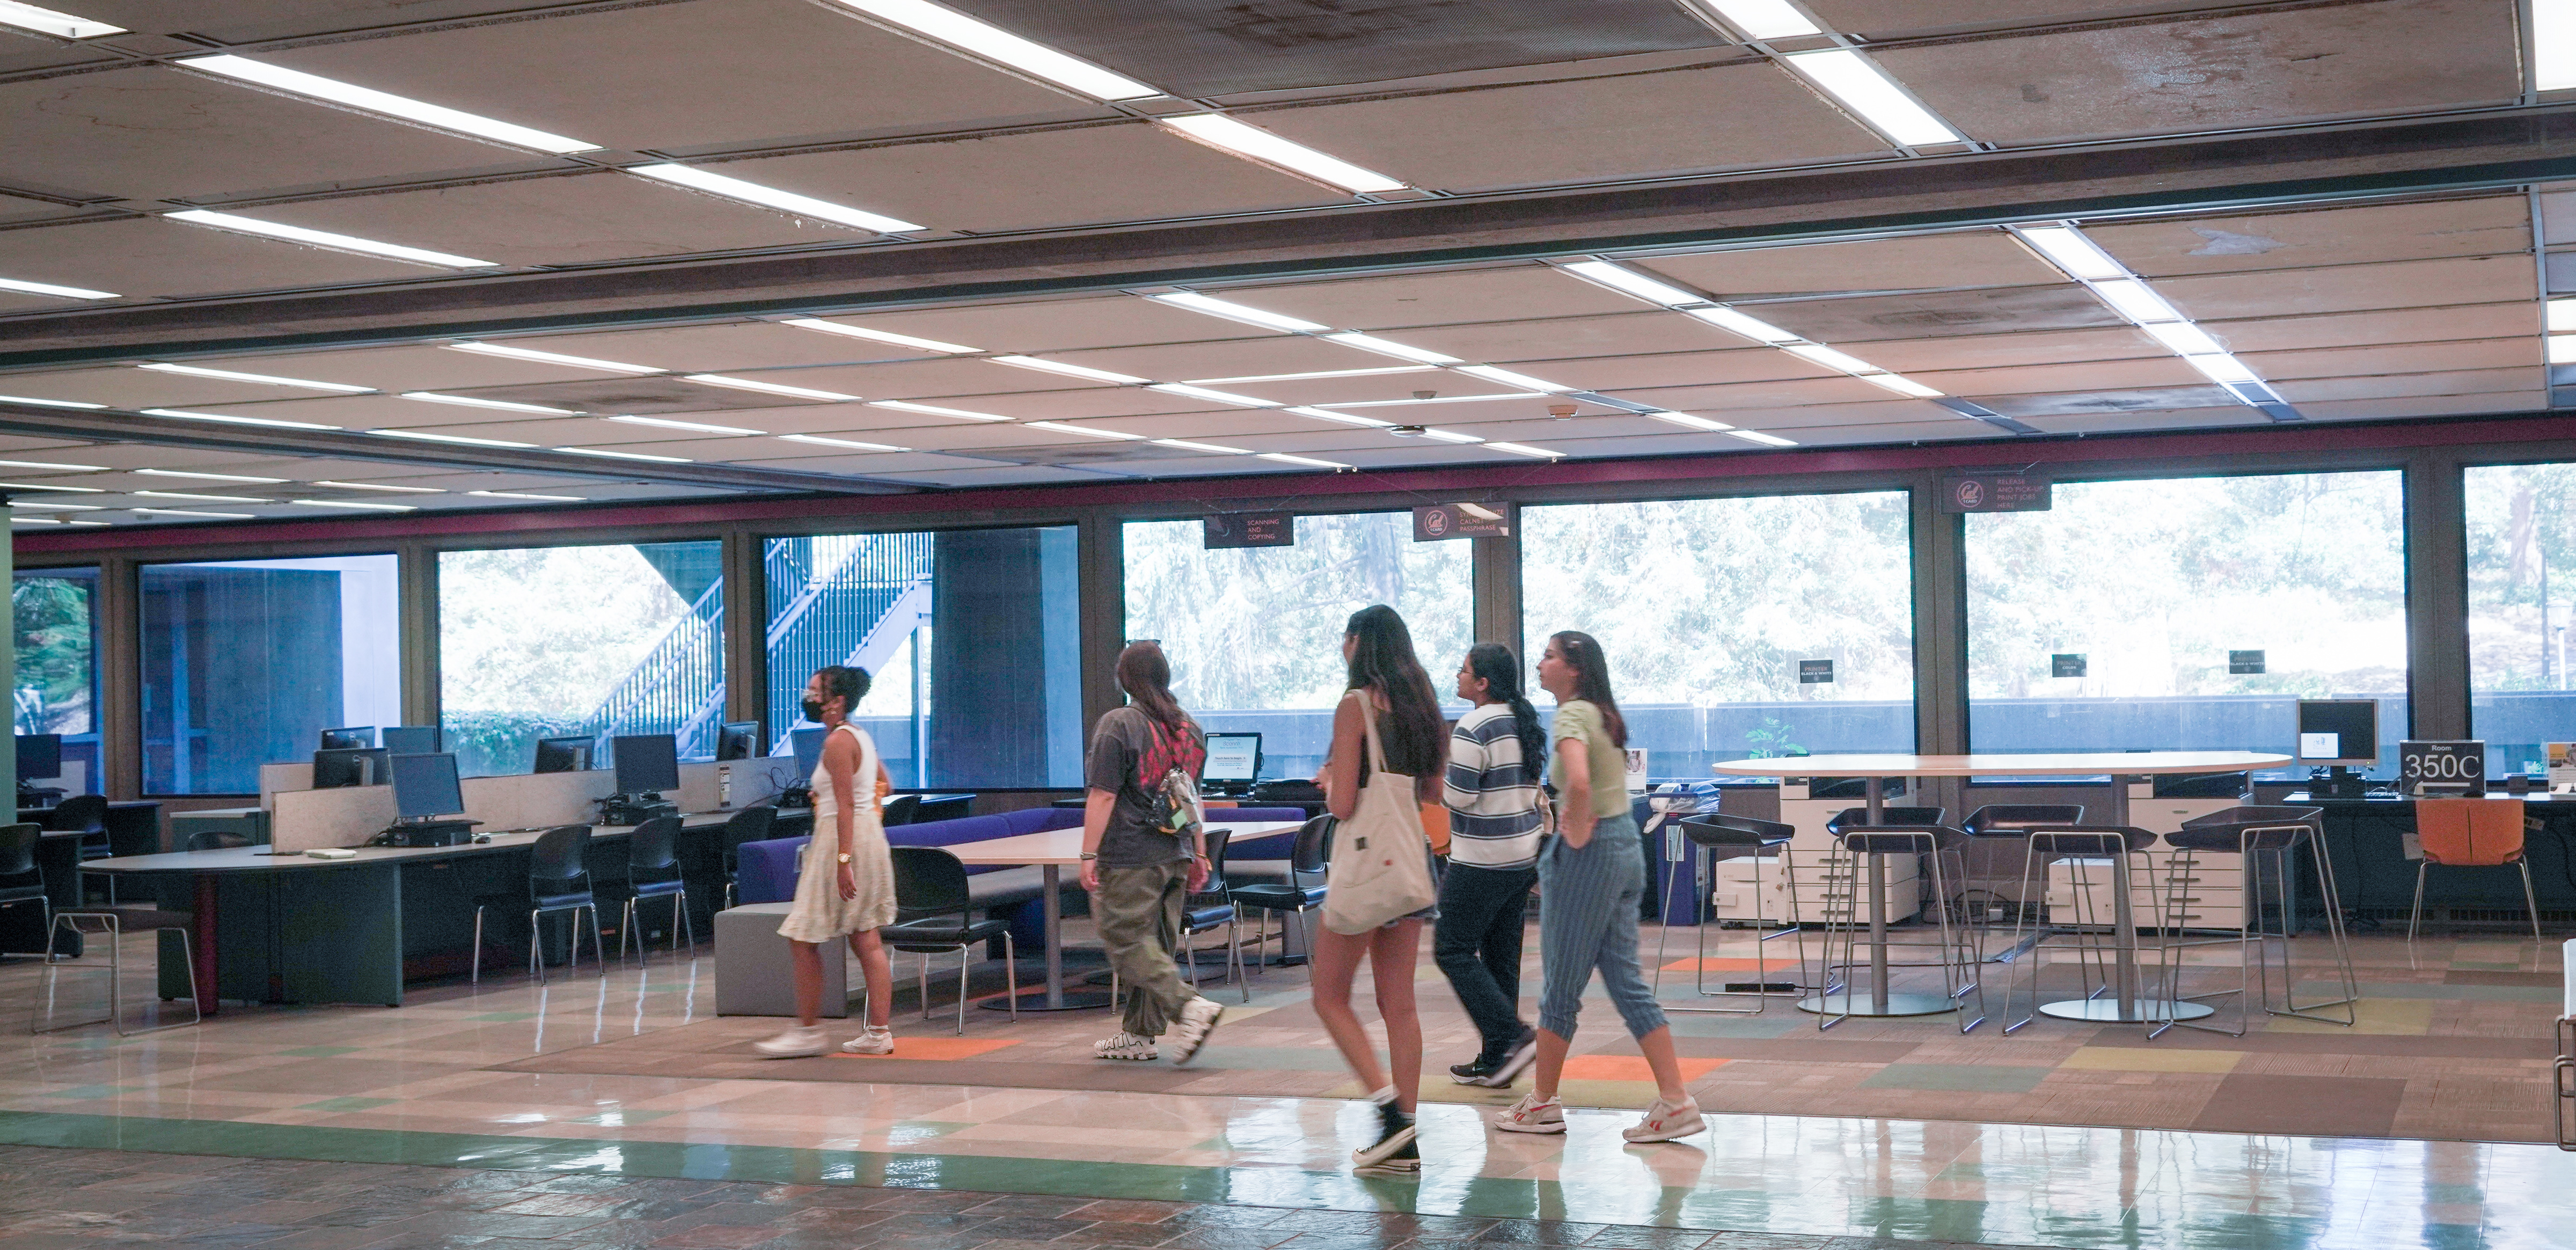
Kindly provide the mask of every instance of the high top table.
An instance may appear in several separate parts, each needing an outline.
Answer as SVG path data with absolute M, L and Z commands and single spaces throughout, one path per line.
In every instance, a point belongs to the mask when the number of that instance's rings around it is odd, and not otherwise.
M 1954 755 L 1848 754 L 1737 760 L 1712 764 L 1712 772 L 1733 776 L 1862 777 L 1870 824 L 1882 823 L 1884 782 L 1889 777 L 2076 776 L 2110 775 L 2108 818 L 2087 824 L 2127 826 L 2129 780 L 2151 776 L 2247 772 L 2290 765 L 2287 755 L 2246 752 L 2124 752 L 2110 753 Z M 2088 999 L 2043 1004 L 2039 1010 L 2054 1017 L 2112 1023 L 2150 1023 L 2211 1014 L 2207 1005 L 2142 998 L 2127 855 L 2112 857 L 2114 904 L 2114 998 L 2109 1003 Z M 1849 1005 L 1849 1014 L 1876 1017 L 1934 1014 L 1956 1008 L 1949 996 L 1889 994 L 1883 856 L 1871 855 L 1868 870 L 1871 988 L 1869 1005 L 1827 1003 L 1825 994 L 1800 1002 L 1801 1009 L 1822 1013 L 1830 1006 Z

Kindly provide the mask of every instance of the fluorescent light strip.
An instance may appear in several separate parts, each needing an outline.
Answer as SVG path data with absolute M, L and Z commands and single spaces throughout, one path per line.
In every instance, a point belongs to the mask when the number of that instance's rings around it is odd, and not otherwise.
M 1276 408 L 1284 406 L 1278 402 L 1182 383 L 1151 383 L 1146 389 L 1214 402 L 1257 408 Z
M 586 502 L 588 497 L 563 496 L 517 492 L 479 490 L 472 490 L 464 493 L 472 496 L 555 502 Z
M 1818 365 L 1846 373 L 1893 392 L 1917 398 L 1934 398 L 1942 394 L 1939 390 L 1881 369 L 1847 353 L 1803 339 L 1771 325 L 1628 270 L 1612 262 L 1592 261 L 1562 266 L 1565 270 L 1589 281 L 1686 314 L 1739 335 L 1779 349 Z M 1695 424 L 1696 418 L 1673 423 L 1724 432 L 1733 428 L 1720 423 Z M 1456 370 L 1490 378 L 1505 372 L 1473 365 Z M 1536 383 L 1535 379 L 1508 374 L 1496 380 Z
M 1730 436 L 1768 446 L 1783 447 L 1799 445 L 1792 440 L 1760 431 L 1737 429 L 1726 431 Z
M 8 506 L 14 509 L 25 509 L 39 511 L 91 511 L 108 510 L 102 506 L 59 502 L 38 501 L 34 502 L 11 502 Z
M 34 516 L 22 516 L 13 514 L 8 518 L 11 524 L 59 525 L 66 523 L 58 519 Z
M 840 402 L 857 402 L 861 397 L 816 389 L 710 374 L 681 375 L 685 380 L 708 385 L 795 398 Z
M 687 165 L 666 163 L 628 167 L 627 172 L 669 183 L 826 222 L 846 225 L 882 234 L 913 233 L 929 228 L 899 219 L 745 181 Z
M 906 452 L 912 449 L 898 446 L 809 435 L 794 434 L 777 436 L 785 441 L 871 452 Z
M 1858 374 L 1878 371 L 1876 367 L 1846 353 L 1818 344 L 1803 342 L 1784 346 L 1783 351 L 1824 367 L 1847 373 Z
M 1712 303 L 1706 297 L 1632 271 L 1620 265 L 1604 261 L 1583 261 L 1560 266 L 1567 272 L 1599 285 L 1669 308 Z
M 139 515 L 158 515 L 226 519 L 254 519 L 253 514 L 237 514 L 161 508 L 135 507 L 126 510 Z
M 355 108 L 543 152 L 562 154 L 601 150 L 601 145 L 237 56 L 219 55 L 181 59 L 178 65 Z
M 1147 383 L 1149 379 L 1024 355 L 1005 355 L 988 357 L 993 363 L 1119 385 L 1141 385 Z
M 754 429 L 630 415 L 613 415 L 604 419 L 614 422 L 725 436 L 760 436 L 768 432 Z
M 243 504 L 257 504 L 275 502 L 269 499 L 223 495 L 149 490 L 137 490 L 128 493 L 141 497 L 176 499 L 207 502 L 225 502 Z
M 354 501 L 339 501 L 316 499 L 291 499 L 283 502 L 296 505 L 361 510 L 390 511 L 407 511 L 416 510 L 416 505 L 411 505 Z
M 1305 146 L 1224 115 L 1210 113 L 1158 118 L 1159 123 L 1194 139 L 1231 152 L 1287 169 L 1358 194 L 1408 189 L 1408 184 Z
M 95 403 L 0 395 L 0 402 L 27 404 L 46 407 L 89 410 L 104 409 L 107 405 Z
M 2138 327 L 2177 354 L 2186 356 L 2224 353 L 2227 349 L 2197 325 L 2187 321 L 2145 324 Z
M 325 382 L 156 362 L 138 364 L 138 368 L 159 372 L 206 378 L 287 387 L 310 389 L 343 394 L 373 393 L 374 388 L 347 384 Z
M 1460 444 L 1468 444 L 1481 443 L 1485 440 L 1477 436 L 1441 429 L 1426 428 L 1421 431 L 1420 437 L 1428 438 L 1436 441 Z
M 273 478 L 145 468 L 131 471 L 139 475 L 250 484 L 281 484 L 290 480 Z
M 416 391 L 400 393 L 397 397 L 408 400 L 551 416 L 575 416 L 584 415 L 579 411 L 547 406 L 443 394 L 433 392 Z
M 2022 227 L 2015 234 L 2070 276 L 2086 281 L 2106 280 L 2129 277 L 2129 270 L 2078 230 L 2067 226 Z
M 552 449 L 561 452 L 599 457 L 665 463 L 692 463 L 690 459 L 678 457 L 593 448 L 563 446 Z
M 1563 457 L 1566 453 L 1515 443 L 1495 441 L 1484 443 L 1487 448 L 1536 458 L 1551 459 Z
M 1896 393 L 1916 398 L 1935 398 L 1943 396 L 1943 392 L 1897 374 L 1881 371 L 1855 374 L 1860 379 Z
M 1195 292 L 1184 291 L 1147 295 L 1150 300 L 1268 329 L 1297 333 L 1308 333 L 1329 330 L 1329 326 L 1216 298 Z
M 1781 58 L 1786 64 L 1900 146 L 1909 147 L 1963 142 L 1962 136 L 1912 98 L 1871 61 L 1859 53 L 1845 48 L 1787 55 Z
M 1315 406 L 1335 409 L 1482 402 L 1546 397 L 1547 392 L 1529 391 L 1487 395 L 1438 396 L 1428 399 L 1413 399 L 1340 402 Z
M 2237 401 L 2260 408 L 2287 405 L 2280 395 L 2208 333 L 2190 321 L 2145 282 L 2083 234 L 2079 226 L 2064 224 L 2014 227 L 2014 233 L 2102 301 L 2212 381 L 2224 386 Z M 2576 362 L 2576 350 L 2561 361 L 2557 340 L 2552 339 L 2551 363 Z M 2576 323 L 2576 300 L 2570 303 L 2569 320 Z M 2554 321 L 2561 315 L 2553 305 L 2548 314 Z
M 2547 361 L 2551 364 L 2576 364 L 2576 335 L 2557 335 L 2546 338 Z
M 2545 305 L 2546 330 L 2553 333 L 2576 332 L 2576 298 L 2549 299 Z M 1217 379 L 1221 381 L 1239 381 L 1252 379 Z
M 163 417 L 265 427 L 322 431 L 337 431 L 345 428 L 333 425 L 264 418 L 205 413 L 157 408 L 140 409 L 143 414 Z
M 1338 412 L 1313 406 L 1297 406 L 1284 409 L 1288 413 L 1350 425 L 1373 428 L 1388 428 L 1396 423 L 1350 413 Z
M 1083 427 L 1048 421 L 1032 421 L 1024 423 L 1026 428 L 1036 429 L 1108 440 L 1129 441 L 1143 441 L 1145 436 L 1102 429 Z
M 85 39 L 126 32 L 127 28 L 58 12 L 13 0 L 0 0 L 0 23 L 66 39 Z
M 2576 88 L 2576 7 L 2561 0 L 2534 0 L 2527 8 L 2534 57 L 2531 72 L 2531 87 L 2536 93 Z
M 2224 384 L 2261 383 L 2261 378 L 2230 354 L 2213 354 L 2187 355 L 2181 358 L 2213 381 Z
M 1448 366 L 1462 363 L 1459 358 L 1442 353 L 1356 332 L 1344 332 L 1320 336 L 1326 340 L 1361 350 L 1432 365 Z
M 1819 35 L 1823 32 L 1817 25 L 1785 0 L 1693 0 L 1699 5 L 1714 12 L 1746 39 L 1756 41 Z
M 1553 383 L 1490 365 L 1463 365 L 1454 367 L 1453 371 L 1505 385 L 1518 387 L 1530 391 L 1548 393 L 1563 393 L 1577 388 Z
M 325 480 L 312 482 L 312 485 L 331 488 L 411 493 L 447 493 L 441 488 L 434 488 L 346 482 Z M 372 431 L 376 433 L 388 433 L 385 431 Z
M 1727 432 L 1736 428 L 1724 423 L 1686 413 L 1658 412 L 1640 414 L 1665 422 L 1693 429 L 1711 432 Z
M 502 344 L 483 342 L 456 342 L 441 345 L 448 349 L 488 356 L 559 365 L 630 375 L 659 374 L 667 371 L 658 368 L 548 352 Z
M 982 349 L 814 318 L 792 318 L 783 320 L 778 324 L 946 354 L 974 354 Z
M 1431 365 L 1407 365 L 1364 369 L 1337 370 L 1269 375 L 1256 375 L 1186 380 L 1194 385 L 1215 385 L 1307 380 L 1429 372 L 1435 371 Z
M 425 431 L 392 429 L 373 429 L 365 432 L 376 436 L 473 446 L 515 449 L 529 449 L 538 446 L 531 443 L 470 437 Z
M 2096 295 L 2133 323 L 2144 324 L 2185 320 L 2175 309 L 2142 281 L 2132 277 L 2087 283 Z
M 100 488 L 47 484 L 0 482 L 0 489 L 42 492 L 103 493 L 109 493 Z
M 168 220 L 257 235 L 338 250 L 362 253 L 446 268 L 498 268 L 498 263 L 212 211 L 186 210 L 165 214 Z
M 1249 455 L 1254 453 L 1249 450 L 1177 439 L 1147 439 L 1150 444 L 1160 446 L 1219 454 L 1236 455 Z
M 13 279 L 0 279 L 0 291 L 11 291 L 30 294 L 87 300 L 100 300 L 122 298 L 117 294 L 100 291 Z
M 1311 467 L 1317 467 L 1344 470 L 1355 468 L 1351 464 L 1283 453 L 1254 453 L 1260 458 L 1273 461 Z
M 1801 341 L 1800 336 L 1728 307 L 1694 307 L 1679 310 L 1690 316 L 1758 343 L 1775 347 Z
M 880 400 L 867 402 L 871 406 L 983 422 L 1008 422 L 1014 419 L 1006 416 L 903 401 Z
M 0 460 L 0 467 L 64 471 L 71 472 L 98 472 L 109 471 L 107 466 L 9 460 Z
M 1166 94 L 1161 90 L 1073 57 L 967 15 L 920 0 L 838 0 L 847 7 L 902 26 L 975 55 L 1023 71 L 1097 99 L 1108 101 L 1152 98 Z

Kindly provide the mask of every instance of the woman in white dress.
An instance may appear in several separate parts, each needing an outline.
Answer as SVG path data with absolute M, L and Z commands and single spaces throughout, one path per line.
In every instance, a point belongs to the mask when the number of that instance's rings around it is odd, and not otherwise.
M 849 1054 L 888 1055 L 895 1050 L 890 1028 L 892 981 L 889 959 L 878 930 L 896 920 L 897 906 L 890 858 L 878 801 L 891 787 L 873 739 L 846 719 L 870 685 L 865 669 L 829 665 L 813 674 L 803 698 L 803 715 L 827 728 L 826 740 L 813 778 L 813 834 L 803 859 L 793 905 L 778 933 L 791 940 L 799 1026 L 754 1045 L 767 1058 L 789 1058 L 822 1055 L 830 1045 L 818 1022 L 823 983 L 823 946 L 845 937 L 860 960 L 867 989 L 865 1023 L 861 1035 L 841 1045 Z

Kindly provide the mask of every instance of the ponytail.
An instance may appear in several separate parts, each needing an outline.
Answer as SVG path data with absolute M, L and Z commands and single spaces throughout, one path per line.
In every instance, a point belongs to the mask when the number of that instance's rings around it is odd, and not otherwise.
M 1533 780 L 1546 761 L 1546 740 L 1535 710 L 1522 689 L 1520 663 L 1507 645 L 1486 641 L 1471 648 L 1467 660 L 1470 673 L 1485 682 L 1488 695 L 1506 705 L 1514 719 L 1514 733 L 1520 744 L 1525 771 Z

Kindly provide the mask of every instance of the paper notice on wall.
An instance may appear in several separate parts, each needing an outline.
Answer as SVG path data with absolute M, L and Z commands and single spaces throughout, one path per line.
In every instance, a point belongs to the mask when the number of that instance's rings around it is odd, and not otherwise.
M 1647 751 L 1642 748 L 1627 748 L 1625 752 L 1627 790 L 1632 794 L 1643 794 L 1649 789 L 1647 778 Z

